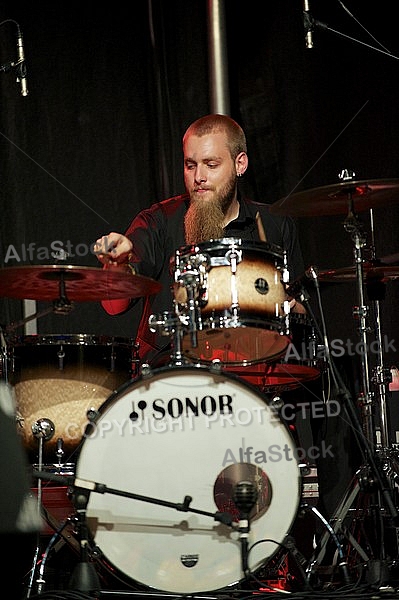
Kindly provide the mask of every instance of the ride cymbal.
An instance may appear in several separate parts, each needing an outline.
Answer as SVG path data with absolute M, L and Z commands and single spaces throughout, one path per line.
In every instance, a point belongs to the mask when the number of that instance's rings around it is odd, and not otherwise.
M 52 264 L 54 265 L 19 266 L 0 268 L 0 296 L 18 299 L 27 299 L 47 301 L 53 301 L 62 298 L 66 298 L 70 301 L 96 301 L 127 298 L 137 298 L 159 292 L 161 288 L 161 284 L 150 278 L 133 274 L 127 266 L 117 266 L 106 269 L 94 267 L 84 267 L 69 265 Z
M 362 265 L 363 277 L 366 282 L 371 282 L 375 281 L 384 282 L 399 278 L 399 266 L 385 265 L 379 263 L 367 262 Z M 347 267 L 345 268 L 324 270 L 318 273 L 318 277 L 321 282 L 349 282 L 357 279 L 356 267 Z
M 277 215 L 288 215 L 297 217 L 348 214 L 351 210 L 356 213 L 383 206 L 387 206 L 399 203 L 399 178 L 389 180 L 379 180 L 347 181 L 303 191 L 285 197 L 270 205 L 270 213 Z

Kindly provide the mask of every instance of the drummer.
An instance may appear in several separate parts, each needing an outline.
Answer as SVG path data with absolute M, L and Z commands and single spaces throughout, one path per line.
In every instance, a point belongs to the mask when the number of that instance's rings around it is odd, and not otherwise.
M 173 302 L 171 261 L 177 249 L 185 246 L 222 238 L 237 238 L 267 243 L 278 247 L 286 253 L 289 278 L 291 282 L 304 272 L 304 265 L 294 220 L 288 216 L 271 216 L 267 204 L 257 203 L 241 195 L 238 182 L 248 169 L 248 161 L 246 137 L 240 125 L 229 116 L 218 114 L 209 114 L 193 122 L 184 133 L 182 141 L 185 193 L 153 204 L 136 215 L 125 233 L 109 232 L 96 241 L 94 249 L 99 261 L 107 268 L 123 264 L 130 265 L 133 273 L 151 278 L 163 284 L 159 294 L 146 297 L 137 333 L 137 347 L 141 362 L 153 363 L 170 344 L 167 336 L 151 332 L 148 323 L 150 315 L 173 311 Z M 137 298 L 102 300 L 102 306 L 108 314 L 115 315 L 125 313 L 138 302 Z M 305 312 L 304 306 L 290 298 L 290 311 Z

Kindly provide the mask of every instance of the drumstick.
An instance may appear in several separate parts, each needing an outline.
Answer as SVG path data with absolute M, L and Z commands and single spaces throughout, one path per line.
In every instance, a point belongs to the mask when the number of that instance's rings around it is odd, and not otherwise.
M 259 211 L 258 211 L 255 218 L 256 220 L 258 231 L 259 236 L 261 241 L 263 242 L 267 242 L 267 240 L 265 232 L 262 221 L 260 215 Z

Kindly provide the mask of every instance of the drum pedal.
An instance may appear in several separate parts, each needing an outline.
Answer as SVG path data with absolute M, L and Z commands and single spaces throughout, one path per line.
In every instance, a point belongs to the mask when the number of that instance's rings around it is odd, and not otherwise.
M 288 553 L 281 554 L 277 560 L 272 561 L 272 564 L 261 569 L 260 573 L 258 573 L 257 577 L 264 585 L 257 590 L 257 593 L 269 593 L 272 591 L 290 591 L 289 578 L 290 578 L 288 560 Z

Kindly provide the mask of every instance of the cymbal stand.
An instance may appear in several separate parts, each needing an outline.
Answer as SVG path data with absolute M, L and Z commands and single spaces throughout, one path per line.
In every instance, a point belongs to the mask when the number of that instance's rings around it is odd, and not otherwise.
M 62 315 L 68 315 L 74 308 L 74 304 L 68 298 L 66 291 L 66 285 L 64 275 L 64 273 L 61 273 L 61 277 L 59 283 L 59 297 L 53 301 L 51 307 L 36 312 L 22 319 L 7 326 L 5 330 L 7 334 L 23 326 L 31 320 L 36 320 L 51 313 Z
M 383 514 L 388 515 L 397 528 L 398 524 L 398 511 L 393 501 L 391 485 L 375 451 L 376 445 L 374 430 L 372 403 L 373 396 L 369 383 L 369 368 L 367 334 L 370 330 L 367 324 L 368 311 L 364 301 L 364 289 L 362 249 L 365 245 L 365 237 L 362 231 L 362 227 L 354 213 L 351 195 L 349 193 L 349 208 L 348 215 L 344 223 L 345 230 L 351 234 L 354 245 L 354 250 L 358 296 L 358 306 L 354 308 L 354 315 L 359 321 L 359 331 L 362 345 L 361 358 L 361 382 L 362 386 L 359 397 L 362 402 L 362 419 L 360 420 L 349 392 L 332 360 L 330 365 L 339 384 L 338 393 L 342 399 L 363 459 L 363 464 L 357 471 L 330 520 L 334 531 L 344 537 L 360 559 L 361 563 L 368 563 L 369 571 L 369 579 L 377 580 L 381 589 L 386 585 L 389 579 L 387 572 L 386 555 L 384 544 Z M 380 545 L 378 559 L 371 561 L 359 542 L 346 525 L 346 518 L 358 495 L 363 492 L 376 495 L 376 501 L 371 503 L 372 515 L 378 522 L 381 537 L 378 541 Z M 328 531 L 322 537 L 310 562 L 312 566 L 309 574 L 316 564 L 320 564 L 324 556 L 329 537 Z M 356 512 L 354 519 L 364 518 L 371 506 L 366 505 L 361 512 Z
M 44 443 L 53 437 L 55 429 L 54 423 L 48 419 L 44 418 L 36 421 L 32 426 L 32 432 L 38 441 L 39 446 L 38 453 L 38 469 L 40 473 L 43 466 L 43 457 Z M 27 598 L 30 597 L 33 587 L 34 580 L 37 568 L 41 548 L 40 539 L 40 535 L 38 534 L 37 544 L 34 553 L 33 562 L 27 592 Z M 42 478 L 39 476 L 37 483 L 37 503 L 39 514 L 41 514 L 42 508 Z M 38 593 L 40 593 L 44 581 L 41 580 L 39 575 L 39 579 L 35 582 L 38 584 Z
M 377 346 L 377 358 L 373 373 L 372 381 L 377 388 L 378 408 L 378 421 L 376 425 L 376 451 L 383 471 L 391 487 L 391 492 L 397 504 L 398 501 L 399 463 L 398 446 L 392 442 L 389 427 L 389 415 L 387 397 L 388 386 L 392 378 L 390 369 L 385 368 L 383 354 L 383 341 L 381 319 L 381 301 L 385 296 L 385 284 L 381 277 L 377 278 L 369 277 L 366 283 L 369 298 L 372 303 L 374 318 L 374 327 Z M 394 522 L 395 532 L 393 546 L 389 546 L 389 553 L 385 549 L 386 539 L 384 513 L 380 510 L 379 517 L 381 536 L 381 566 L 387 570 L 387 555 L 398 557 L 399 547 L 397 532 L 398 523 Z M 370 219 L 372 239 L 372 246 L 371 263 L 379 264 L 376 257 L 374 239 L 374 224 L 372 208 L 370 211 Z
M 352 194 L 350 192 L 349 197 L 349 211 L 344 223 L 345 230 L 350 233 L 354 244 L 354 256 L 356 272 L 356 280 L 358 296 L 358 304 L 353 310 L 353 315 L 359 322 L 358 329 L 360 337 L 361 349 L 361 389 L 359 397 L 359 403 L 362 408 L 362 417 L 363 431 L 365 436 L 373 446 L 375 442 L 374 435 L 372 408 L 372 403 L 373 395 L 370 389 L 369 363 L 367 350 L 368 346 L 368 339 L 367 334 L 370 330 L 367 322 L 368 312 L 368 308 L 365 304 L 364 295 L 364 282 L 363 259 L 362 249 L 366 243 L 366 239 L 363 231 L 363 227 L 355 214 L 353 204 Z
M 391 375 L 390 370 L 385 368 L 383 357 L 383 345 L 381 319 L 381 307 L 380 303 L 384 296 L 385 290 L 385 286 L 380 279 L 370 280 L 367 283 L 368 296 L 372 303 L 374 316 L 374 328 L 377 346 L 377 363 L 373 371 L 372 381 L 377 387 L 379 423 L 376 429 L 376 437 L 377 448 L 382 450 L 383 452 L 390 447 L 390 438 L 388 422 L 387 399 L 386 391 L 391 379 Z M 376 258 L 374 238 L 374 225 L 373 210 L 370 208 L 370 218 L 372 241 L 372 246 L 371 263 L 378 262 Z

